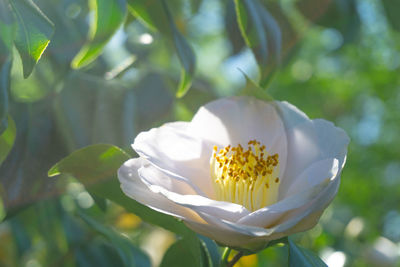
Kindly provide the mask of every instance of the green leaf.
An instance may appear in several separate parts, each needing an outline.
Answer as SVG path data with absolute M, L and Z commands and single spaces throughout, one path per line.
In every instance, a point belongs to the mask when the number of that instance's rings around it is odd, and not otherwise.
M 221 259 L 221 257 L 217 244 L 212 240 L 204 236 L 200 235 L 199 236 L 200 241 L 201 245 L 201 248 L 203 252 L 203 262 L 208 264 L 207 265 L 207 266 L 212 267 L 218 267 Z
M 10 53 L 5 59 L 3 63 L 1 57 L 0 60 L 0 135 L 4 133 L 4 132 L 7 128 L 8 122 L 8 95 L 10 84 L 10 75 L 12 64 L 12 56 Z
M 256 57 L 258 63 L 263 66 L 267 64 L 268 56 L 268 47 L 266 31 L 264 29 L 261 17 L 257 8 L 255 1 L 247 0 L 235 0 L 236 10 L 239 28 L 246 43 L 252 50 Z
M 382 4 L 385 12 L 386 14 L 387 19 L 391 25 L 394 30 L 399 31 L 400 31 L 400 19 L 398 15 L 398 13 L 400 9 L 400 3 L 399 1 L 387 0 L 382 0 Z
M 260 71 L 260 81 L 259 83 L 262 88 L 266 88 L 269 82 L 274 70 L 280 63 L 282 40 L 281 31 L 279 25 L 265 7 L 256 0 L 235 0 L 236 14 L 239 27 L 242 36 L 245 41 L 247 46 L 250 47 L 257 61 Z
M 124 151 L 115 146 L 104 144 L 97 145 L 94 145 L 83 148 L 74 152 L 56 164 L 49 170 L 48 175 L 51 177 L 63 173 L 67 173 L 79 179 L 85 185 L 93 184 L 107 180 L 107 179 L 115 177 L 118 169 L 124 162 L 130 158 Z
M 126 14 L 126 0 L 90 0 L 89 3 L 90 10 L 94 12 L 94 19 L 91 23 L 89 32 L 88 41 L 81 49 L 74 58 L 71 64 L 73 68 L 80 68 L 87 65 L 96 59 L 101 54 L 102 50 L 109 40 L 124 21 Z
M 244 72 L 241 70 L 240 70 L 245 77 L 246 81 L 246 85 L 242 91 L 242 92 L 238 93 L 241 95 L 253 96 L 259 99 L 267 101 L 273 101 L 273 98 L 255 82 Z
M 190 89 L 192 82 L 192 75 L 186 71 L 185 70 L 183 67 L 181 70 L 181 76 L 180 80 L 176 94 L 176 97 L 179 98 L 183 97 L 188 91 Z
M 193 234 L 192 236 L 181 239 L 177 241 L 172 245 L 170 247 L 165 254 L 159 267 L 165 267 L 176 266 L 176 267 L 183 266 L 181 267 L 187 266 L 200 267 L 204 265 L 199 239 Z
M 153 210 L 145 206 L 126 196 L 120 188 L 120 184 L 117 178 L 117 172 L 119 167 L 131 157 L 119 148 L 111 145 L 103 144 L 99 144 L 83 148 L 74 152 L 56 164 L 49 170 L 48 175 L 51 177 L 62 173 L 66 174 L 70 174 L 79 180 L 86 188 L 89 192 L 100 197 L 106 198 L 122 206 L 128 211 L 134 213 L 140 217 L 145 221 L 162 227 L 173 232 L 183 236 L 194 234 L 183 223 L 172 217 Z
M 168 29 L 168 25 L 166 16 L 162 8 L 162 6 L 159 0 L 127 0 L 128 4 L 128 10 L 136 17 L 152 30 L 155 31 L 159 31 L 164 34 Z
M 125 266 L 114 248 L 109 244 L 100 240 L 95 240 L 88 244 L 81 245 L 79 248 L 74 250 L 74 256 L 76 263 L 71 266 L 77 266 L 81 267 L 88 266 L 104 267 L 115 266 Z M 63 262 L 63 265 L 69 266 L 68 265 Z
M 13 16 L 11 7 L 7 4 L 8 2 L 3 0 L 1 1 L 0 2 L 0 62 L 4 59 L 4 55 L 10 54 L 12 52 L 12 48 L 16 29 L 15 26 L 14 16 Z
M 149 257 L 145 254 L 139 249 L 134 246 L 128 239 L 122 236 L 118 233 L 106 227 L 95 220 L 91 218 L 82 212 L 79 212 L 79 216 L 92 228 L 97 232 L 108 240 L 113 246 L 117 251 L 125 266 L 129 267 L 130 266 L 151 266 Z
M 16 128 L 15 124 L 13 120 L 9 115 L 8 117 L 8 126 L 6 130 L 0 135 L 0 165 L 2 164 L 11 150 L 13 146 L 15 140 L 16 134 Z
M 192 83 L 192 78 L 194 74 L 195 70 L 196 60 L 195 55 L 193 50 L 189 44 L 183 36 L 178 30 L 165 0 L 162 0 L 162 3 L 167 16 L 170 29 L 172 36 L 172 40 L 183 68 L 182 67 L 180 81 L 176 95 L 178 98 L 182 97 L 186 94 L 190 87 Z
M 240 29 L 239 28 L 238 21 L 235 9 L 235 4 L 233 0 L 228 0 L 230 1 L 226 1 L 225 12 L 224 23 L 225 21 L 225 28 L 227 35 L 228 38 L 232 47 L 232 54 L 235 54 L 234 55 L 238 53 L 242 50 L 245 45 L 244 39 L 241 35 Z
M 161 1 L 155 0 L 128 0 L 129 10 L 137 17 L 147 25 L 150 29 L 159 31 L 174 47 L 182 66 L 180 80 L 176 94 L 178 98 L 183 97 L 191 87 L 192 79 L 194 75 L 196 63 L 196 58 L 192 48 L 184 37 L 177 28 L 173 17 L 170 11 L 166 1 L 162 0 Z
M 0 0 L 0 135 L 5 131 L 7 127 L 8 118 L 8 107 L 9 103 L 8 97 L 10 85 L 10 77 L 12 62 L 12 51 L 13 43 L 15 32 L 15 24 L 10 5 L 6 1 Z
M 304 248 L 297 246 L 289 237 L 288 241 L 289 247 L 289 266 L 292 267 L 327 267 L 327 265 L 316 255 L 312 252 Z
M 16 34 L 14 41 L 16 47 L 22 59 L 24 78 L 27 78 L 31 73 L 35 65 L 48 45 L 53 34 L 54 30 L 54 25 L 31 0 L 9 0 L 15 15 L 17 23 Z
M 0 224 L 6 216 L 6 212 L 4 206 L 3 207 L 2 192 L 2 187 L 0 184 Z

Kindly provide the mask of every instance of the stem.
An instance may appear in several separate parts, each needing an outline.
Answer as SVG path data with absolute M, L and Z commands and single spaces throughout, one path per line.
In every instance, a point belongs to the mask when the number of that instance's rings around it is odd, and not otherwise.
M 226 247 L 222 255 L 222 262 L 226 264 L 228 264 L 228 261 L 229 255 L 231 252 L 231 248 L 227 247 Z
M 238 260 L 239 262 L 239 259 L 243 256 L 243 252 L 238 252 L 230 262 L 228 262 L 226 266 L 228 267 L 232 267 Z

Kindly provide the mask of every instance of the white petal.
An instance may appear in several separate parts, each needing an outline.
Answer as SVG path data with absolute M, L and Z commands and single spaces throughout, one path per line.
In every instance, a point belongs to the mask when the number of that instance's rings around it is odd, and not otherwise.
M 280 170 L 284 170 L 286 163 L 286 152 L 287 148 L 286 141 L 286 136 L 283 123 L 279 115 L 276 110 L 274 102 L 266 102 L 250 97 L 232 97 L 217 100 L 209 103 L 199 109 L 195 115 L 190 125 L 190 131 L 194 134 L 198 135 L 201 139 L 207 140 L 221 148 L 230 144 L 234 146 L 239 144 L 247 146 L 248 141 L 255 139 L 259 141 L 266 146 L 267 151 L 271 154 L 279 153 Z
M 339 170 L 339 161 L 334 158 L 329 158 L 327 159 L 321 160 L 312 164 L 301 173 L 291 184 L 287 192 L 286 193 L 285 197 L 289 197 L 298 193 L 304 190 L 315 186 L 322 183 L 327 180 L 330 180 L 338 174 Z
M 193 222 L 185 222 L 188 227 L 201 234 L 209 237 L 224 245 L 249 249 L 256 250 L 263 248 L 268 241 L 278 239 L 286 235 L 285 234 L 277 231 L 273 228 L 269 229 L 265 229 L 261 227 L 255 227 L 232 222 L 204 214 L 199 215 L 209 224 L 205 224 Z
M 294 106 L 286 102 L 277 102 L 279 111 L 284 121 L 287 137 L 288 146 L 287 167 L 284 174 L 280 188 L 280 197 L 285 194 L 296 177 L 314 162 L 324 159 L 331 158 L 337 158 L 339 161 L 339 166 L 342 167 L 344 163 L 349 139 L 345 132 L 341 129 L 336 127 L 331 123 L 321 119 L 311 120 L 301 111 Z
M 176 122 L 174 123 L 168 123 L 158 128 L 154 128 L 149 131 L 140 133 L 136 138 L 132 147 L 140 156 L 146 159 L 154 165 L 171 175 L 175 176 L 179 179 L 185 177 L 191 181 L 193 187 L 199 188 L 203 195 L 212 196 L 214 193 L 209 175 L 209 161 L 212 151 L 212 146 L 204 142 L 195 136 L 190 134 L 187 130 L 189 123 L 183 122 Z
M 288 195 L 282 200 L 274 204 L 254 212 L 239 220 L 238 223 L 255 226 L 266 228 L 283 222 L 285 217 L 287 219 L 295 214 L 301 213 L 307 209 L 308 205 L 318 198 L 322 198 L 326 197 L 320 192 L 325 192 L 326 188 L 331 187 L 333 188 L 332 184 L 334 184 L 335 180 L 339 180 L 338 171 L 338 161 L 335 159 L 330 159 L 326 160 L 323 160 L 314 164 L 305 170 L 301 177 L 302 179 L 293 187 L 290 195 Z
M 350 139 L 344 130 L 335 126 L 333 123 L 322 119 L 313 120 L 314 125 L 318 138 L 318 145 L 320 149 L 321 153 L 320 158 L 326 158 L 333 157 L 338 159 L 340 168 L 343 168 L 347 152 L 347 147 L 350 141 Z
M 153 193 L 141 180 L 138 175 L 138 169 L 144 165 L 148 164 L 145 159 L 139 158 L 135 158 L 127 161 L 122 165 L 118 171 L 118 177 L 121 184 L 122 191 L 131 198 L 160 212 L 177 217 L 178 218 L 191 221 L 203 221 L 195 213 L 188 209 L 174 203 L 159 194 Z
M 216 241 L 222 245 L 226 246 L 237 247 L 252 249 L 257 250 L 258 248 L 262 248 L 265 244 L 266 240 L 256 240 L 256 238 L 247 235 L 225 227 L 223 228 L 215 225 L 205 224 L 195 222 L 191 222 L 185 221 L 185 224 L 194 231 L 200 234 L 208 237 Z
M 246 208 L 240 205 L 233 203 L 213 200 L 199 195 L 191 194 L 186 194 L 187 190 L 180 190 L 176 186 L 174 187 L 167 188 L 164 183 L 158 183 L 153 177 L 155 173 L 160 177 L 156 178 L 162 180 L 167 180 L 171 179 L 166 173 L 162 173 L 156 167 L 149 165 L 139 169 L 139 176 L 141 179 L 153 193 L 162 195 L 164 197 L 177 204 L 190 209 L 197 213 L 203 212 L 212 216 L 216 216 L 231 221 L 235 221 L 250 213 Z
M 148 163 L 141 166 L 138 170 L 139 177 L 145 177 L 145 184 L 157 185 L 164 188 L 169 191 L 175 192 L 179 194 L 190 195 L 196 194 L 202 195 L 202 191 L 194 184 L 190 180 L 183 177 L 170 175 L 162 169 L 158 168 L 152 164 Z
M 311 202 L 303 209 L 299 209 L 289 216 L 282 219 L 281 223 L 273 227 L 269 228 L 254 226 L 231 222 L 214 217 L 202 215 L 200 216 L 209 224 L 205 225 L 195 223 L 185 223 L 191 228 L 222 243 L 234 246 L 245 247 L 250 247 L 260 243 L 280 238 L 297 232 L 294 230 L 308 229 L 314 226 L 322 212 L 332 199 L 336 192 L 339 183 L 339 179 L 335 179 L 334 182 L 329 184 L 324 190 L 320 191 L 319 196 Z M 219 231 L 213 231 L 213 229 L 219 229 Z
M 293 179 L 295 177 L 314 161 L 314 160 L 319 154 L 319 150 L 317 144 L 315 143 L 316 137 L 312 123 L 305 114 L 289 103 L 285 102 L 277 102 L 286 130 L 287 144 L 287 161 L 285 170 L 281 180 L 280 191 L 280 195 L 287 190 Z
M 277 226 L 275 230 L 278 232 L 282 232 L 288 235 L 295 233 L 299 231 L 304 231 L 314 227 L 323 212 L 333 199 L 337 192 L 339 187 L 340 181 L 340 177 L 335 179 L 330 185 L 321 192 L 319 196 L 307 205 L 299 209 L 295 210 L 295 212 L 289 215 L 289 216 L 284 223 Z

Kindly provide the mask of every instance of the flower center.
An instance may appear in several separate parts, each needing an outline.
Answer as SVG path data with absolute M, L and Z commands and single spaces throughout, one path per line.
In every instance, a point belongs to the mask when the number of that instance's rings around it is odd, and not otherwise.
M 232 202 L 245 206 L 248 210 L 254 211 L 277 202 L 277 200 L 280 181 L 279 176 L 279 154 L 269 155 L 264 146 L 254 139 L 248 142 L 248 149 L 244 149 L 240 144 L 235 147 L 228 146 L 218 151 L 218 147 L 214 145 L 214 150 L 210 160 L 211 179 L 212 179 L 217 200 Z

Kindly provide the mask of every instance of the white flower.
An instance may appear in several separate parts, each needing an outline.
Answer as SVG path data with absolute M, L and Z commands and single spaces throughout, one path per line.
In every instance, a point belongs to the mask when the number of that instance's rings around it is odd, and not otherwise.
M 126 195 L 156 210 L 182 219 L 188 227 L 225 245 L 250 249 L 262 247 L 266 242 L 312 228 L 317 222 L 323 211 L 336 195 L 340 181 L 340 174 L 345 162 L 349 140 L 346 133 L 329 122 L 321 119 L 310 120 L 305 114 L 287 102 L 266 102 L 250 97 L 232 97 L 211 102 L 200 108 L 191 122 L 172 122 L 139 134 L 136 138 L 132 147 L 141 157 L 128 160 L 120 168 L 118 174 L 122 189 Z

